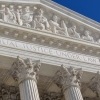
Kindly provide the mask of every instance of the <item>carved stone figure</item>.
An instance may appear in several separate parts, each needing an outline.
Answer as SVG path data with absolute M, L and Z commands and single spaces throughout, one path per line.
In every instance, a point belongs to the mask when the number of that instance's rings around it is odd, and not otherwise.
M 30 7 L 29 6 L 25 6 L 27 7 L 24 9 L 24 12 L 21 17 L 23 24 L 24 25 L 28 27 L 31 27 L 30 22 L 32 22 L 33 18 L 33 12 L 30 11 Z M 18 15 L 19 15 L 19 11 L 17 10 Z M 20 24 L 21 24 L 21 23 L 20 22 Z
M 14 6 L 12 5 L 10 5 L 9 10 L 14 13 Z
M 61 34 L 63 34 L 68 37 L 69 36 L 68 31 L 68 29 L 63 19 L 61 22 L 61 28 L 63 29 L 59 30 L 60 35 Z
M 0 14 L 0 21 L 3 21 L 3 14 L 5 10 L 5 5 L 1 5 Z
M 17 21 L 15 13 L 12 11 L 10 11 L 10 9 L 6 7 L 4 12 L 1 14 L 3 14 L 2 18 L 3 16 L 2 20 L 9 23 L 17 24 L 16 19 Z
M 44 15 L 44 11 L 41 9 L 38 10 L 38 15 L 35 16 L 33 22 L 34 26 L 32 27 L 35 29 L 48 30 L 49 30 L 50 27 L 48 21 L 46 17 L 44 17 L 43 13 Z
M 54 19 L 49 21 L 51 29 L 51 31 L 55 34 L 66 34 L 64 35 L 69 36 L 67 28 L 65 23 L 62 19 L 61 24 L 61 28 L 58 22 L 58 18 L 55 14 L 53 17 L 53 18 Z
M 2 10 L 4 13 L 5 9 L 5 5 L 1 5 L 0 13 Z
M 78 38 L 80 38 L 80 34 L 76 32 L 76 26 L 75 25 L 70 28 L 69 29 L 71 32 L 73 37 Z
M 62 30 L 61 29 L 58 23 L 58 18 L 55 14 L 53 17 L 53 18 L 54 19 L 49 21 L 51 29 L 51 30 L 54 34 L 58 34 L 58 30 Z
M 23 22 L 21 18 L 22 16 L 22 7 L 20 6 L 18 6 L 18 8 L 16 12 L 17 22 L 18 24 L 22 26 L 23 24 Z
M 90 36 L 90 32 L 89 31 L 85 31 L 85 36 L 81 37 L 85 40 L 94 42 L 94 40 L 92 36 Z

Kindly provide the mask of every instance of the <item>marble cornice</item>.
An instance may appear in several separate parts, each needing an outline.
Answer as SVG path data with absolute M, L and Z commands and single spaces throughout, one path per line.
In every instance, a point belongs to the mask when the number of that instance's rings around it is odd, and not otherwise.
M 4 33 L 3 37 L 11 38 L 19 40 L 19 36 L 21 41 L 25 41 L 29 40 L 30 43 L 35 42 L 36 44 L 37 40 L 39 40 L 38 43 L 44 45 L 59 48 L 66 50 L 72 51 L 89 55 L 95 56 L 99 56 L 100 52 L 100 38 L 99 40 L 100 34 L 100 28 L 97 29 L 98 24 L 95 24 L 95 21 L 93 24 L 97 25 L 96 27 L 92 27 L 92 25 L 90 24 L 88 24 L 88 19 L 85 19 L 81 16 L 78 16 L 78 14 L 72 11 L 53 2 L 49 0 L 9 0 L 0 0 L 1 6 L 1 11 L 0 13 L 5 14 L 5 11 L 7 11 L 2 9 L 14 9 L 10 12 L 14 11 L 13 14 L 15 14 L 16 18 L 16 20 L 18 20 L 17 17 L 18 12 L 15 11 L 19 9 L 23 11 L 22 12 L 21 16 L 24 16 L 24 13 L 23 13 L 25 9 L 30 10 L 28 11 L 34 15 L 31 16 L 30 14 L 26 13 L 26 14 L 31 20 L 31 22 L 30 21 L 29 21 L 31 24 L 28 23 L 25 23 L 24 22 L 26 20 L 27 21 L 25 18 L 23 22 L 23 18 L 18 22 L 18 21 L 13 22 L 14 20 L 11 21 L 9 18 L 4 20 L 1 17 L 0 25 L 1 29 Z M 43 12 L 42 15 L 44 19 L 41 19 L 47 21 L 45 22 L 38 22 L 42 28 L 45 27 L 44 29 L 38 28 L 38 24 L 36 27 L 35 25 L 31 26 L 32 22 L 36 24 L 35 19 L 31 19 L 32 16 L 33 17 L 40 16 L 37 14 L 39 10 Z M 54 33 L 54 29 L 52 28 L 54 20 L 53 18 L 56 16 L 57 18 L 57 22 L 55 22 L 60 28 L 61 29 L 56 29 Z M 82 32 L 79 26 L 85 27 L 85 30 L 84 28 Z M 89 35 L 87 38 L 85 34 L 86 30 Z M 77 34 L 80 36 L 76 37 L 74 37 L 76 36 L 71 34 Z M 83 19 L 86 20 L 84 21 L 87 23 L 83 24 Z M 20 2 L 24 2 L 20 6 L 19 4 Z M 51 15 L 46 16 L 46 14 L 49 14 L 49 11 Z M 68 23 L 66 22 L 67 18 L 69 20 Z M 21 22 L 22 19 L 22 26 L 20 22 Z M 45 23 L 48 24 L 50 25 L 45 25 Z M 54 27 L 55 27 L 57 28 L 58 27 L 54 25 Z M 27 7 L 26 4 L 23 4 L 25 3 L 27 3 Z M 32 3 L 32 5 L 30 4 L 29 3 Z M 43 9 L 48 8 L 45 10 Z M 16 5 L 16 7 L 13 6 Z M 64 31 L 68 30 L 67 31 L 67 32 Z M 94 33 L 95 31 L 96 33 L 96 34 Z M 26 24 L 26 26 L 24 25 L 25 24 Z M 93 32 L 90 31 L 92 30 Z M 61 34 L 63 35 L 58 35 Z M 85 37 L 86 39 L 83 38 Z M 91 30 L 90 28 L 91 26 Z M 36 4 L 38 5 L 35 5 Z M 35 10 L 32 10 L 33 9 Z M 5 16 L 6 18 L 6 15 Z M 38 29 L 40 30 L 37 30 Z M 43 30 L 45 31 L 42 31 Z M 7 32 L 4 32 L 5 31 Z
M 84 40 L 71 37 L 67 37 L 63 35 L 58 35 L 45 31 L 37 30 L 31 29 L 33 28 L 29 28 L 22 26 L 20 26 L 12 24 L 1 22 L 0 23 L 0 27 L 2 28 L 0 28 L 3 33 L 3 37 L 8 37 L 9 39 L 11 35 L 14 38 L 12 39 L 16 39 L 18 40 L 19 35 L 21 39 L 21 41 L 27 41 L 29 39 L 31 43 L 33 42 L 37 42 L 37 40 L 39 40 L 38 43 L 44 45 L 45 45 L 46 42 L 47 44 L 47 46 L 53 47 L 53 46 L 57 48 L 66 49 L 64 50 L 71 48 L 72 48 L 72 51 L 76 52 L 80 50 L 80 53 L 84 53 L 82 54 L 86 53 L 83 51 L 87 51 L 88 55 L 91 55 L 94 51 L 94 55 L 96 56 L 100 56 L 97 54 L 100 54 L 100 45 L 98 43 L 86 41 Z
M 30 57 L 28 58 L 35 60 L 39 60 L 40 59 L 43 65 L 44 64 L 53 65 L 58 67 L 58 69 L 60 65 L 63 64 L 67 66 L 72 66 L 77 68 L 81 68 L 80 67 L 84 70 L 83 71 L 96 73 L 99 69 L 100 71 L 100 68 L 98 64 L 84 63 L 86 62 L 77 61 L 70 59 L 64 59 L 59 57 L 55 57 L 48 55 L 41 54 L 27 51 L 25 50 L 21 50 L 14 48 L 10 48 L 2 46 L 0 46 L 0 53 L 3 57 L 4 56 L 12 58 L 16 58 L 16 56 L 20 55 L 24 58 Z M 1 68 L 11 69 L 9 68 L 11 68 L 11 64 L 10 66 L 6 65 L 8 66 L 3 66 L 2 64 Z M 41 75 L 44 75 L 44 73 L 41 73 Z

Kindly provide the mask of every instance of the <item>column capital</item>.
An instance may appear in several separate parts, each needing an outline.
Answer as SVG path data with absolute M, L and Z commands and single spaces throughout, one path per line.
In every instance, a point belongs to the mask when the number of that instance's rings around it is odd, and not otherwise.
M 72 86 L 76 87 L 80 87 L 80 80 L 82 76 L 82 72 L 83 74 L 81 67 L 80 69 L 76 69 L 72 67 L 68 68 L 66 66 L 62 65 L 61 64 L 61 68 L 56 72 L 54 79 L 54 83 L 55 83 L 60 87 L 64 90 L 62 91 L 64 91 L 70 87 Z
M 92 91 L 96 93 L 97 97 L 99 97 L 100 99 L 100 73 L 99 70 L 91 80 L 91 85 L 90 83 L 89 87 Z
M 30 59 L 29 58 L 25 59 L 22 58 L 18 56 L 16 60 L 12 65 L 12 76 L 16 82 L 17 80 L 19 84 L 20 83 L 23 82 L 23 81 L 28 79 L 35 80 L 37 83 L 37 74 L 39 70 L 41 65 L 40 61 L 33 61 Z

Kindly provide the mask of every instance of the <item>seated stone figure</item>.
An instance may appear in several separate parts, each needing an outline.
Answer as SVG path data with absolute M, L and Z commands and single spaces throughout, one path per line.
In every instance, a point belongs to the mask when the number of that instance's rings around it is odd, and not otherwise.
M 53 17 L 53 18 L 54 19 L 49 21 L 51 30 L 54 34 L 66 34 L 64 35 L 69 36 L 67 28 L 65 23 L 62 19 L 61 23 L 61 27 L 58 22 L 58 18 L 55 14 Z
M 90 32 L 89 31 L 85 31 L 85 36 L 82 36 L 82 39 L 89 41 L 95 42 L 94 41 L 94 40 L 92 36 L 90 36 Z
M 33 26 L 34 29 L 47 30 L 49 30 L 50 27 L 48 21 L 46 17 L 44 17 L 43 13 L 45 12 L 41 9 L 38 10 L 38 15 L 35 16 L 33 22 L 34 25 Z
M 80 34 L 77 32 L 76 31 L 76 26 L 75 25 L 70 28 L 69 29 L 71 32 L 73 37 L 78 38 L 80 38 Z
M 25 6 L 27 7 L 24 9 L 23 15 L 22 13 L 21 18 L 23 25 L 24 25 L 28 27 L 31 27 L 30 22 L 32 22 L 33 18 L 33 12 L 30 11 L 30 7 L 29 6 Z M 18 10 L 17 13 L 18 15 Z
M 3 14 L 2 19 L 4 22 L 12 23 L 17 24 L 16 19 L 17 21 L 15 13 L 11 11 L 10 10 L 10 9 L 6 7 L 3 13 L 1 14 Z
M 55 14 L 53 17 L 53 18 L 54 19 L 49 21 L 51 29 L 51 31 L 55 34 L 57 34 L 59 29 L 60 31 L 61 29 L 61 28 L 58 23 L 58 18 Z

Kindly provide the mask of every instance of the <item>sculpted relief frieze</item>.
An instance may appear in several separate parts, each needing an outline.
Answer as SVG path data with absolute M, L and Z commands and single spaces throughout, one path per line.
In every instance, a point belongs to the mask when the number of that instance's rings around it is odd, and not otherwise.
M 71 24 L 66 21 L 66 19 L 65 19 L 60 16 L 56 14 L 53 14 L 53 12 L 49 11 L 48 12 L 44 10 L 44 8 L 37 7 L 33 6 L 35 7 L 25 6 L 24 7 L 22 6 L 16 5 L 16 7 L 13 5 L 5 6 L 7 5 L 1 5 L 0 14 L 0 21 L 7 23 L 13 24 L 26 27 L 35 29 L 36 30 L 40 30 L 55 34 L 62 35 L 67 37 L 71 37 L 76 38 L 82 40 L 89 41 L 93 43 L 94 43 L 94 42 L 99 44 L 100 43 L 100 39 L 96 38 L 97 37 L 92 36 L 91 32 L 87 29 L 84 29 L 83 33 L 82 31 L 82 34 L 79 32 L 76 31 L 79 29 L 75 24 L 70 25 L 70 26 L 69 28 L 68 24 Z

